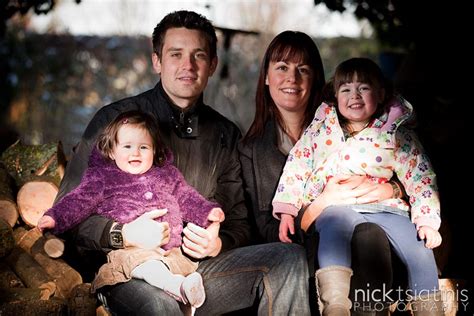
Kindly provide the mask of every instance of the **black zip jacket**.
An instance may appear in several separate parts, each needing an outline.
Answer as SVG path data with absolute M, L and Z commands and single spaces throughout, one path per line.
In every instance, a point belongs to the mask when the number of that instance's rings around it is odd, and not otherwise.
M 163 141 L 173 152 L 176 166 L 183 174 L 188 183 L 197 189 L 203 196 L 220 204 L 225 212 L 225 221 L 221 224 L 220 235 L 223 251 L 250 244 L 250 227 L 248 220 L 247 208 L 245 207 L 237 145 L 241 135 L 237 126 L 212 108 L 204 104 L 202 96 L 195 105 L 185 111 L 173 104 L 168 98 L 159 82 L 153 89 L 136 96 L 124 99 L 101 108 L 89 123 L 71 160 L 68 164 L 56 201 L 60 199 L 78 185 L 87 166 L 90 153 L 100 132 L 120 113 L 130 110 L 139 110 L 149 113 L 157 119 Z M 108 236 L 112 221 L 100 216 L 92 216 L 69 232 L 66 238 L 76 246 L 81 253 L 91 258 L 97 256 L 97 250 L 101 251 L 99 258 L 92 259 L 94 267 L 99 267 L 105 260 L 104 254 L 111 249 Z

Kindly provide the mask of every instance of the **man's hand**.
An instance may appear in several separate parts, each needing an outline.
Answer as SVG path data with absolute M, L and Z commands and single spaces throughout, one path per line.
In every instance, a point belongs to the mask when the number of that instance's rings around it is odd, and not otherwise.
M 222 246 L 222 242 L 219 236 L 220 222 L 224 221 L 224 212 L 219 208 L 213 208 L 208 216 L 208 220 L 213 222 L 205 229 L 189 222 L 182 232 L 184 233 L 182 249 L 185 253 L 194 258 L 199 259 L 207 257 L 213 257 L 219 254 Z
M 144 249 L 153 249 L 161 246 L 169 242 L 170 238 L 170 230 L 168 222 L 156 222 L 154 219 L 162 216 L 167 213 L 167 209 L 157 209 L 145 213 L 133 221 L 123 225 L 122 234 L 125 247 L 136 247 Z
M 281 242 L 288 243 L 292 243 L 292 241 L 288 236 L 288 232 L 292 235 L 294 235 L 295 231 L 294 226 L 294 217 L 288 214 L 281 214 L 281 219 L 279 227 L 279 238 Z
M 425 240 L 425 247 L 431 249 L 438 247 L 441 243 L 442 242 L 442 238 L 439 232 L 436 230 L 428 226 L 421 226 L 418 230 L 418 235 L 421 240 Z

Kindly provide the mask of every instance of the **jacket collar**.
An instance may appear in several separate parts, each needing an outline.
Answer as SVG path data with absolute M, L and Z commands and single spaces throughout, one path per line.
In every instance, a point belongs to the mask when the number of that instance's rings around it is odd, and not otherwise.
M 183 109 L 175 104 L 168 96 L 163 88 L 161 81 L 159 81 L 155 87 L 156 94 L 158 98 L 168 105 L 168 116 L 167 118 L 171 124 L 171 126 L 177 135 L 182 138 L 196 138 L 199 134 L 198 126 L 199 120 L 199 112 L 203 105 L 203 94 L 199 97 L 195 104 L 188 108 Z

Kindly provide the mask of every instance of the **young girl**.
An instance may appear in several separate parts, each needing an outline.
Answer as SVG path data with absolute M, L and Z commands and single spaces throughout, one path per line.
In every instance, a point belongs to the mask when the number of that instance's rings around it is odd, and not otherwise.
M 352 58 L 337 66 L 331 87 L 337 99 L 337 105 L 324 103 L 319 107 L 311 124 L 290 152 L 273 201 L 274 216 L 281 218 L 279 233 L 285 236 L 293 229 L 294 219 L 300 209 L 306 208 L 302 223 L 316 221 L 314 225 L 320 236 L 318 255 L 320 268 L 316 273 L 322 315 L 348 315 L 352 304 L 348 298 L 351 274 L 351 238 L 355 226 L 363 222 L 374 222 L 384 229 L 397 254 L 407 267 L 409 278 L 409 294 L 415 314 L 421 310 L 442 313 L 438 289 L 437 269 L 432 250 L 441 244 L 441 237 L 438 231 L 440 224 L 440 206 L 434 172 L 414 132 L 402 126 L 412 114 L 412 106 L 404 100 L 394 98 L 379 67 L 371 60 L 363 58 Z M 338 196 L 326 196 L 322 189 L 348 179 L 348 175 L 360 175 L 381 183 L 390 180 L 395 173 L 409 196 L 410 206 L 403 199 L 391 199 L 378 202 L 365 199 L 345 199 L 344 192 L 338 192 Z
M 130 111 L 121 114 L 108 126 L 99 138 L 96 147 L 91 154 L 88 168 L 79 186 L 62 199 L 39 220 L 38 226 L 39 230 L 52 229 L 54 234 L 63 232 L 75 226 L 94 213 L 106 216 L 121 224 L 129 223 L 146 212 L 155 209 L 168 209 L 167 213 L 159 219 L 170 224 L 170 241 L 160 249 L 148 249 L 128 248 L 111 251 L 108 255 L 108 263 L 102 266 L 92 284 L 93 291 L 100 287 L 130 280 L 132 277 L 142 279 L 154 286 L 162 289 L 178 300 L 195 308 L 201 306 L 206 298 L 201 276 L 196 272 L 197 264 L 183 255 L 180 248 L 184 220 L 205 227 L 209 225 L 208 216 L 212 211 L 213 217 L 223 221 L 224 214 L 217 203 L 208 201 L 193 188 L 186 183 L 181 173 L 172 164 L 171 154 L 166 151 L 159 137 L 159 129 L 153 118 L 147 114 L 137 111 Z

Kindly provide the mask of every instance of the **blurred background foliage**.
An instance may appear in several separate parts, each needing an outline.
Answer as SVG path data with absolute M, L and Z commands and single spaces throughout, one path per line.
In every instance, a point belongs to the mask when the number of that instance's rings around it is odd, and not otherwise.
M 149 37 L 140 36 L 113 36 L 107 37 L 46 34 L 29 33 L 19 29 L 7 33 L 0 49 L 0 59 L 7 61 L 6 89 L 9 93 L 7 106 L 3 108 L 4 116 L 26 142 L 42 143 L 61 139 L 67 151 L 77 142 L 85 126 L 95 112 L 102 106 L 124 97 L 134 95 L 153 87 L 158 79 L 152 68 L 150 55 L 152 51 Z M 261 42 L 262 37 L 270 40 L 273 34 L 258 36 L 241 34 L 234 36 L 229 50 L 225 52 L 222 46 L 222 32 L 218 32 L 219 40 L 218 56 L 226 55 L 229 68 L 228 74 L 224 79 L 219 68 L 210 82 L 205 94 L 206 102 L 237 123 L 244 133 L 253 119 L 253 102 L 262 51 L 253 49 Z M 365 56 L 378 59 L 378 44 L 371 39 L 338 38 L 320 38 L 314 40 L 320 48 L 328 79 L 338 61 L 354 56 Z M 219 67 L 223 66 L 222 57 Z

